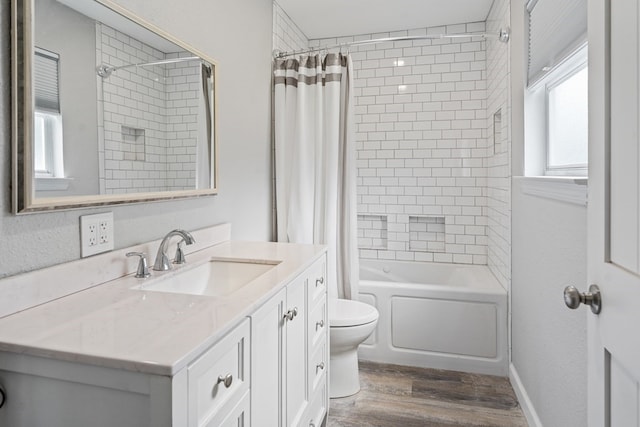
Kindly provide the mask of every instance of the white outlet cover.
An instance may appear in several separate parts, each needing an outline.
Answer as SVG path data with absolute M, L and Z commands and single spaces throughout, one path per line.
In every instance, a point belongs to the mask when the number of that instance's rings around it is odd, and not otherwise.
M 80 216 L 80 224 L 81 258 L 113 250 L 114 246 L 114 223 L 112 211 L 105 213 Z

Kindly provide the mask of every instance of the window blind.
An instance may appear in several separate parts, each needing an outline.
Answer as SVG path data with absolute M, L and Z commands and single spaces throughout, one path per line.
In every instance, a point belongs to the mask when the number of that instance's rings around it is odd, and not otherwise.
M 59 88 L 59 55 L 42 49 L 36 48 L 34 58 L 34 83 L 35 105 L 37 109 L 43 109 L 60 113 Z
M 529 48 L 528 85 L 531 86 L 542 79 L 545 75 L 559 65 L 587 41 L 587 0 L 528 0 L 527 9 L 529 16 Z

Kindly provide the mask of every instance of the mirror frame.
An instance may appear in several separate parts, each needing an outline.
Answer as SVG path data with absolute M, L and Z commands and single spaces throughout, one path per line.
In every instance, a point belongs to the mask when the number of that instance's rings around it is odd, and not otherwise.
M 218 111 L 218 64 L 212 58 L 122 7 L 109 0 L 92 0 L 198 56 L 213 65 L 213 106 L 214 110 L 212 159 L 210 177 L 212 184 L 210 189 L 179 190 L 160 192 L 145 192 L 125 194 L 88 195 L 42 198 L 35 198 L 35 179 L 33 163 L 33 129 L 34 103 L 32 81 L 34 42 L 33 22 L 34 0 L 11 0 L 11 117 L 12 151 L 11 166 L 12 172 L 11 191 L 12 210 L 14 214 L 19 214 L 83 208 L 101 206 L 161 201 L 210 196 L 218 193 L 218 125 L 217 121 Z

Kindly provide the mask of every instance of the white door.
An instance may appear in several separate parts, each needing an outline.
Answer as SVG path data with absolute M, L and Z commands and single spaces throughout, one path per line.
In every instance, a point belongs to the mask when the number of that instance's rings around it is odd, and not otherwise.
M 640 166 L 639 133 L 640 111 L 640 35 L 639 31 L 640 9 L 638 0 L 589 0 L 589 92 L 590 125 L 588 231 L 588 283 L 599 285 L 603 306 L 599 315 L 588 313 L 588 347 L 589 427 L 640 427 Z

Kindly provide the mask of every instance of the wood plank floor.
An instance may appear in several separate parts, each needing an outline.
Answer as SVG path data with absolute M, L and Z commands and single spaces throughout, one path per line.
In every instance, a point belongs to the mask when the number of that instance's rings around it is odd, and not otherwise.
M 508 379 L 500 377 L 440 370 L 417 368 L 367 362 L 360 362 L 361 391 L 356 395 L 339 399 L 331 399 L 327 427 L 403 426 L 401 427 L 425 426 L 434 427 L 473 426 L 496 427 L 526 427 L 527 424 Z

